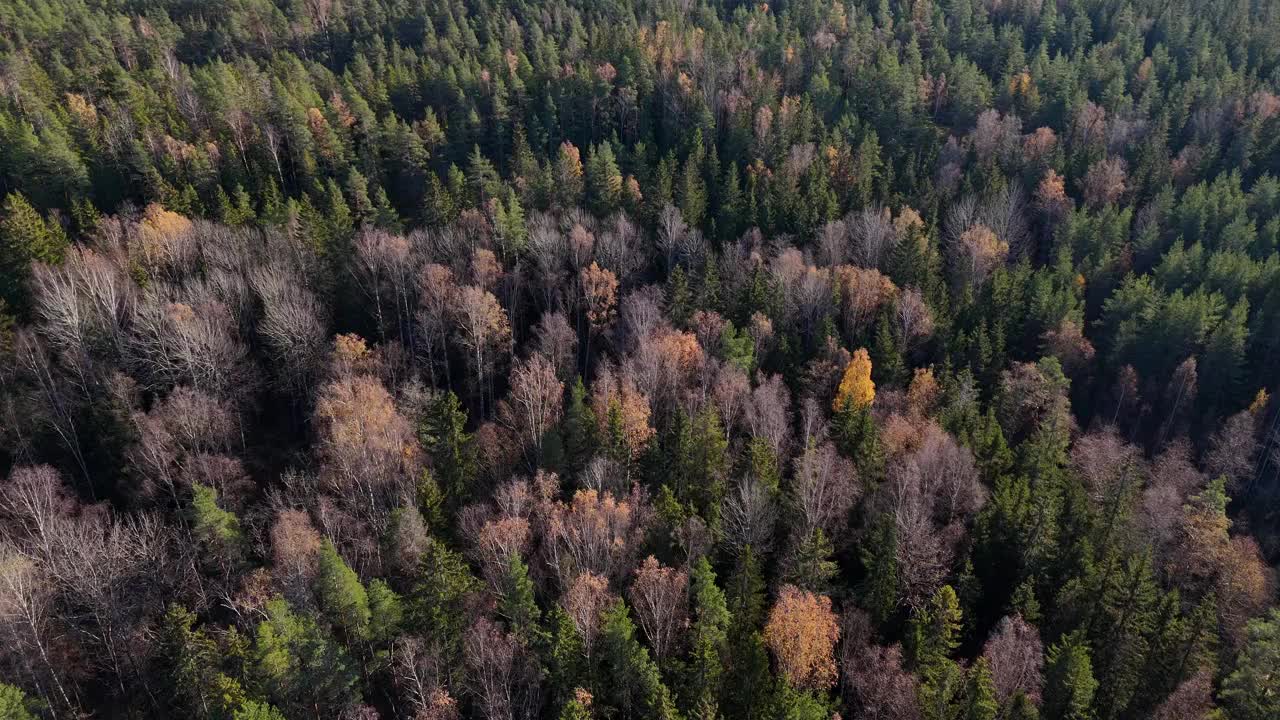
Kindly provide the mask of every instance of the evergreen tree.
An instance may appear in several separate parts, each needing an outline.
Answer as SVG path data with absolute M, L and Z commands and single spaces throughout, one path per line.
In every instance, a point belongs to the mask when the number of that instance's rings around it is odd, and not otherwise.
M 1048 651 L 1044 673 L 1045 685 L 1042 713 L 1046 720 L 1090 720 L 1093 716 L 1092 706 L 1098 682 L 1094 679 L 1090 651 L 1081 632 L 1067 634 Z
M 1223 681 L 1221 697 L 1231 720 L 1261 720 L 1280 716 L 1280 679 L 1274 671 L 1280 661 L 1280 611 L 1272 609 L 1266 617 L 1252 620 L 1248 623 L 1246 644 L 1236 662 L 1235 668 Z
M 651 718 L 659 720 L 674 720 L 680 717 L 668 689 L 662 680 L 657 665 L 635 636 L 636 632 L 625 603 L 620 600 L 603 612 L 601 619 L 600 644 L 601 648 L 601 681 L 599 685 L 605 691 L 603 695 L 622 717 Z
M 453 508 L 461 507 L 469 499 L 476 472 L 476 462 L 472 436 L 466 431 L 467 415 L 458 398 L 452 391 L 446 391 L 438 396 L 419 425 L 418 434 L 420 442 L 432 458 L 434 470 L 433 476 L 439 484 L 444 493 L 446 504 Z
M 863 603 L 876 623 L 884 627 L 896 613 L 899 594 L 896 529 L 893 517 L 887 513 L 881 513 L 873 522 L 869 536 L 861 549 L 863 566 L 866 572 L 862 591 Z
M 371 612 L 368 594 L 356 574 L 339 555 L 331 542 L 326 541 L 320 549 L 317 565 L 316 590 L 317 598 L 326 616 L 334 626 L 343 630 L 350 639 L 363 641 L 367 639 L 371 617 Z
M 988 661 L 985 657 L 978 657 L 969 673 L 966 702 L 967 708 L 964 716 L 965 720 L 994 720 L 998 715 L 999 711 L 994 684 Z
M 22 194 L 14 192 L 7 195 L 0 213 L 0 295 L 10 306 L 21 310 L 27 308 L 28 296 L 28 285 L 32 263 L 60 264 L 68 246 L 68 239 L 58 226 L 46 222 Z

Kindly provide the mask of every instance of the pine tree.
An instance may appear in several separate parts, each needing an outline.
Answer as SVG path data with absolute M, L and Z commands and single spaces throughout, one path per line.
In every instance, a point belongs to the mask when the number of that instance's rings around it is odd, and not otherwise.
M 220 651 L 216 642 L 201 629 L 195 629 L 196 616 L 181 605 L 171 604 L 161 621 L 158 636 L 158 657 L 162 659 L 166 695 L 174 700 L 176 711 L 187 713 L 203 718 L 225 718 L 244 698 L 238 682 L 220 673 Z
M 285 720 L 284 715 L 280 711 L 270 704 L 257 702 L 250 700 L 244 702 L 234 713 L 231 720 Z
M 7 720 L 37 720 L 38 716 L 32 712 L 33 703 L 27 698 L 25 693 L 19 687 L 0 681 L 0 718 Z
M 691 632 L 688 672 L 682 699 L 687 717 L 703 720 L 713 720 L 719 716 L 718 703 L 722 688 L 722 679 L 728 644 L 728 632 L 731 620 L 725 595 L 716 584 L 714 571 L 705 556 L 694 564 L 690 577 L 690 593 L 693 605 L 693 621 Z
M 1259 720 L 1280 717 L 1280 677 L 1274 670 L 1280 666 L 1280 610 L 1272 609 L 1265 618 L 1257 618 L 1248 622 L 1246 643 L 1236 663 L 1235 669 L 1224 679 L 1221 694 L 1222 700 L 1231 720 Z
M 217 493 L 213 488 L 197 483 L 193 483 L 192 490 L 193 494 L 189 514 L 193 534 L 204 547 L 211 551 L 227 557 L 239 557 L 242 550 L 244 540 L 238 519 L 234 514 L 219 507 L 217 503 Z
M 604 698 L 624 716 L 652 718 L 656 720 L 675 720 L 680 717 L 667 687 L 662 681 L 657 664 L 649 657 L 649 652 L 639 641 L 626 604 L 620 600 L 603 612 L 601 619 L 601 687 L 605 689 Z
M 564 443 L 565 469 L 572 476 L 582 469 L 595 453 L 598 447 L 597 430 L 597 421 L 591 408 L 587 401 L 587 391 L 581 376 L 578 376 L 570 389 L 569 398 L 562 420 Z
M 835 548 L 821 528 L 816 528 L 813 532 L 801 540 L 789 558 L 785 575 L 785 581 L 816 593 L 825 593 L 830 591 L 833 582 L 839 571 L 838 565 L 831 559 Z
M 445 546 L 435 538 L 429 538 L 422 558 L 419 579 L 411 594 L 409 604 L 409 618 L 413 626 L 422 629 L 431 640 L 439 644 L 446 657 L 456 659 L 467 627 L 467 619 L 462 610 L 468 596 L 479 589 L 479 581 L 475 578 L 463 557 Z
M 614 212 L 618 207 L 623 187 L 623 178 L 616 161 L 612 146 L 606 142 L 590 147 L 585 171 L 586 179 L 587 206 L 597 216 L 604 217 Z
M 371 617 L 368 594 L 356 574 L 339 555 L 331 542 L 326 541 L 321 547 L 317 565 L 316 592 L 319 603 L 326 616 L 334 626 L 343 630 L 349 638 L 362 641 L 367 639 Z
M 10 306 L 20 310 L 27 307 L 27 287 L 33 263 L 61 264 L 69 242 L 61 229 L 54 224 L 46 222 L 22 194 L 14 192 L 6 196 L 3 208 L 0 212 L 0 295 Z
M 893 517 L 887 513 L 881 513 L 872 524 L 870 534 L 861 549 L 863 566 L 866 572 L 862 590 L 863 603 L 878 626 L 884 627 L 896 613 L 899 593 L 898 578 L 896 529 Z
M 472 436 L 466 432 L 467 414 L 457 396 L 450 390 L 438 396 L 419 425 L 418 432 L 419 440 L 431 457 L 435 471 L 434 476 L 444 492 L 447 506 L 458 509 L 469 500 L 476 472 L 476 459 Z
M 309 617 L 295 613 L 285 600 L 277 598 L 267 603 L 265 610 L 266 619 L 258 625 L 253 646 L 251 672 L 254 680 L 285 716 L 302 716 L 314 713 L 335 714 L 358 698 L 356 688 L 358 677 L 354 665 L 343 649 Z
M 1078 631 L 1065 636 L 1048 651 L 1044 673 L 1045 685 L 1042 713 L 1047 720 L 1089 720 L 1093 717 L 1092 704 L 1098 684 L 1093 675 L 1090 652 L 1082 634 Z
M 368 636 L 370 641 L 380 647 L 387 647 L 401 632 L 405 612 L 402 598 L 382 579 L 376 578 L 369 583 L 367 592 L 370 617 Z
M 529 575 L 528 567 L 518 554 L 513 553 L 509 560 L 502 579 L 497 612 L 507 623 L 509 628 L 528 646 L 543 642 L 546 637 L 541 625 L 542 613 L 535 601 L 533 583 Z
M 968 683 L 966 694 L 966 705 L 965 720 L 995 720 L 999 711 L 994 684 L 988 661 L 985 657 L 979 657 L 969 672 Z

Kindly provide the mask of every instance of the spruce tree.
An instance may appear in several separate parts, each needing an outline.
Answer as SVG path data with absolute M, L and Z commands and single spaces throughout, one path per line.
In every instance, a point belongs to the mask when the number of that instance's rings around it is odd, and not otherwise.
M 1042 711 L 1045 720 L 1091 720 L 1093 716 L 1092 704 L 1098 684 L 1093 674 L 1090 651 L 1081 632 L 1077 631 L 1066 635 L 1047 652 L 1044 676 L 1044 693 Z

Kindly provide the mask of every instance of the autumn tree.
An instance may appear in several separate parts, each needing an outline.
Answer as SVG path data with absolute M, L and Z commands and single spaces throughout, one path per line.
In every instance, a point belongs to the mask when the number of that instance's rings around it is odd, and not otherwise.
M 837 673 L 834 652 L 839 635 L 839 625 L 831 606 L 830 598 L 798 589 L 793 586 L 785 586 L 780 590 L 778 601 L 770 611 L 764 632 L 764 638 L 776 661 L 779 671 L 793 688 L 825 691 L 835 684 Z

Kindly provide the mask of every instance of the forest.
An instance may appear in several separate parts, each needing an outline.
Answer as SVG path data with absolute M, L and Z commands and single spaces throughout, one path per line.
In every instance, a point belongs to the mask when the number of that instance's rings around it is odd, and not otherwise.
M 270 720 L 1277 720 L 1280 709 L 1280 1 L 1254 0 L 0 0 L 0 720 L 144 719 Z

